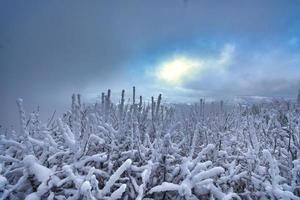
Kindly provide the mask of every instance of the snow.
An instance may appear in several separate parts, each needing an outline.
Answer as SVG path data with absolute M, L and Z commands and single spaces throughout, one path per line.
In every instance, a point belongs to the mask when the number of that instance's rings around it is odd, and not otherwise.
M 36 158 L 32 155 L 27 155 L 24 159 L 23 161 L 25 166 L 30 173 L 30 174 L 34 174 L 35 176 L 40 182 L 44 182 L 48 180 L 53 173 L 51 170 L 43 166 L 38 163 Z
M 198 174 L 192 177 L 192 180 L 196 182 L 200 180 L 207 179 L 218 175 L 224 172 L 225 170 L 221 167 L 215 167 L 206 171 L 201 172 Z
M 162 183 L 162 184 L 152 188 L 149 192 L 150 193 L 158 192 L 171 191 L 179 190 L 180 188 L 180 186 L 176 184 L 165 182 Z
M 116 200 L 121 198 L 123 193 L 125 192 L 127 186 L 125 185 L 127 184 L 123 184 L 119 187 L 121 188 L 119 188 L 111 194 L 110 199 L 111 200 Z
M 105 186 L 102 190 L 102 194 L 105 195 L 105 194 L 109 193 L 110 189 L 113 185 L 120 177 L 122 173 L 128 169 L 131 165 L 132 161 L 129 159 L 127 159 L 116 171 L 112 176 L 111 174 L 111 176 L 107 182 Z
M 83 193 L 87 193 L 86 192 L 91 190 L 91 186 L 89 182 L 87 181 L 86 181 L 82 184 L 81 189 L 81 190 Z
M 4 176 L 0 175 L 0 190 L 4 188 L 7 184 L 8 182 L 6 178 Z
M 40 200 L 40 199 L 39 195 L 35 192 L 30 194 L 24 199 L 27 200 Z

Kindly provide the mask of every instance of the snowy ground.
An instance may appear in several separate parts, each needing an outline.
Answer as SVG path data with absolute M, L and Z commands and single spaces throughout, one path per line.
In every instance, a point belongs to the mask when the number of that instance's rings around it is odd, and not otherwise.
M 39 113 L 35 111 L 29 115 L 25 114 L 22 99 L 17 100 L 20 115 L 21 131 L 5 131 L 1 129 L 0 150 L 0 199 L 25 199 L 29 200 L 44 199 L 147 199 L 256 199 L 300 199 L 300 111 L 293 102 L 277 101 L 249 106 L 235 105 L 227 105 L 221 102 L 209 103 L 202 101 L 193 105 L 161 105 L 161 95 L 149 104 L 141 101 L 125 104 L 124 92 L 119 104 L 113 104 L 110 99 L 110 92 L 102 96 L 102 102 L 87 106 L 82 103 L 79 95 L 72 97 L 71 109 L 59 118 L 55 117 L 44 123 L 39 120 Z

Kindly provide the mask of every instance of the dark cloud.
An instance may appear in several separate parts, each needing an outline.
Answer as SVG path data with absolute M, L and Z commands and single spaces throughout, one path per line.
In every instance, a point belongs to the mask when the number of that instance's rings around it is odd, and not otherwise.
M 225 72 L 220 74 L 215 71 L 208 72 L 204 72 L 201 77 L 188 81 L 186 81 L 184 87 L 196 91 L 205 91 L 205 94 L 212 96 L 227 97 L 239 96 L 240 95 L 250 96 L 281 97 L 295 97 L 297 91 L 300 86 L 300 55 L 298 52 L 294 52 L 284 46 L 268 48 L 267 50 L 257 45 L 259 47 L 255 50 L 247 48 L 246 49 L 240 46 L 236 48 L 232 61 L 226 68 Z
M 136 82 L 129 72 L 140 70 L 128 68 L 128 63 L 132 63 L 138 57 L 164 45 L 175 43 L 181 44 L 175 48 L 183 48 L 186 42 L 191 43 L 195 39 L 203 38 L 214 41 L 247 41 L 251 45 L 265 41 L 273 43 L 292 34 L 297 35 L 300 15 L 299 9 L 293 2 L 275 1 L 203 1 L 184 0 L 166 1 L 98 1 L 94 0 L 86 2 L 69 0 L 63 1 L 18 1 L 2 0 L 0 4 L 0 74 L 0 89 L 2 100 L 0 107 L 1 112 L 0 121 L 12 121 L 17 116 L 10 114 L 15 107 L 14 102 L 17 97 L 23 97 L 28 104 L 29 110 L 39 104 L 49 110 L 65 105 L 69 95 L 74 92 L 83 92 L 92 85 L 96 94 L 109 87 L 118 89 Z M 144 82 L 141 87 L 146 88 Z

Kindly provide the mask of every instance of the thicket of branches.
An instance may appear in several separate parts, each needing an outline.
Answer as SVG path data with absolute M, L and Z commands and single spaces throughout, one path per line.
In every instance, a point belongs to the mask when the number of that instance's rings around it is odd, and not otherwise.
M 122 91 L 120 103 L 116 104 L 111 103 L 111 93 L 109 89 L 107 94 L 102 93 L 102 100 L 93 105 L 83 105 L 80 95 L 73 95 L 71 109 L 58 119 L 51 118 L 47 123 L 40 122 L 38 110 L 29 115 L 25 114 L 22 99 L 17 100 L 21 125 L 21 131 L 0 131 L 0 199 L 25 199 L 29 200 L 42 199 L 129 199 L 144 200 L 157 199 L 184 199 L 188 200 L 205 199 L 300 199 L 300 111 L 295 103 L 278 100 L 268 103 L 247 106 L 239 105 L 228 105 L 221 102 L 207 103 L 203 100 L 193 105 L 176 105 L 162 104 L 162 96 L 160 95 L 149 103 L 144 103 L 142 97 L 136 98 L 134 89 L 132 102 L 125 104 L 125 91 Z

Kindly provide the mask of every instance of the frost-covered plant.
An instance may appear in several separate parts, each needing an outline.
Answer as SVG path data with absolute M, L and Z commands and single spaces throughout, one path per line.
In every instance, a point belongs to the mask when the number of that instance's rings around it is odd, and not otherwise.
M 150 102 L 146 102 L 142 96 L 136 100 L 136 91 L 133 87 L 132 101 L 126 103 L 124 89 L 119 104 L 114 104 L 111 99 L 111 91 L 102 94 L 101 101 L 89 106 L 83 103 L 80 95 L 72 95 L 71 109 L 55 120 L 54 116 L 46 123 L 40 122 L 38 109 L 26 116 L 21 98 L 17 102 L 20 119 L 20 131 L 8 131 L 1 128 L 0 139 L 0 199 L 128 199 L 166 199 L 299 199 L 300 191 L 300 113 L 291 103 L 281 100 L 249 106 L 245 105 L 234 105 L 222 102 L 207 103 L 203 100 L 194 105 L 170 104 L 163 103 L 161 94 L 156 100 L 153 96 Z
M 300 109 L 300 90 L 298 92 L 297 101 L 297 105 Z

